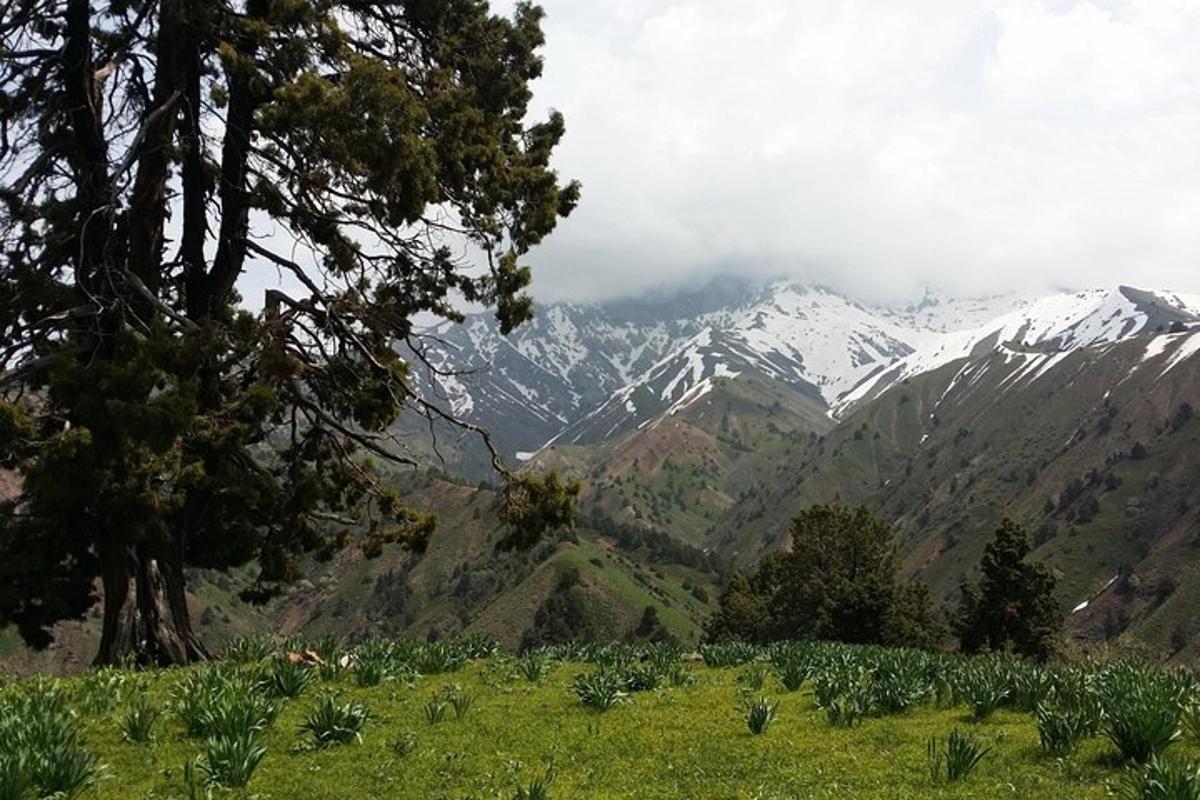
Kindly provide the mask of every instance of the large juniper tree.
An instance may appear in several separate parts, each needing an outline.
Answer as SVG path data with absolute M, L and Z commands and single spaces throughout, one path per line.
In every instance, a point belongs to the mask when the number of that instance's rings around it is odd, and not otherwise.
M 456 422 L 416 389 L 410 370 L 421 365 L 416 320 L 428 314 L 460 321 L 455 305 L 464 301 L 493 309 L 505 333 L 530 317 L 529 272 L 520 259 L 575 205 L 577 186 L 561 184 L 548 162 L 564 131 L 560 115 L 528 125 L 529 83 L 540 75 L 541 10 L 521 3 L 510 19 L 493 16 L 483 0 L 0 0 L 0 240 L 0 462 L 19 476 L 21 489 L 0 511 L 0 625 L 14 624 L 34 646 L 48 643 L 55 622 L 84 615 L 101 584 L 104 604 L 100 663 L 132 652 L 145 661 L 182 662 L 206 655 L 188 622 L 183 568 L 260 564 L 254 591 L 263 596 L 295 576 L 299 554 L 327 554 L 358 533 L 373 552 L 389 541 L 419 546 L 430 533 L 431 521 L 404 508 L 372 466 L 409 457 L 386 434 L 402 411 Z M 569 490 L 553 480 L 509 479 L 505 507 L 517 545 L 569 517 Z M 238 298 L 248 273 L 280 277 L 263 298 Z

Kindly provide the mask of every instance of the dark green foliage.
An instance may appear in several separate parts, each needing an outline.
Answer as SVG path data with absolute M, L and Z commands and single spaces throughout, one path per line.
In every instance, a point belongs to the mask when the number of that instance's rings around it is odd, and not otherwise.
M 422 706 L 422 710 L 427 722 L 431 725 L 437 724 L 443 720 L 449 704 L 446 698 L 439 694 L 431 698 Z
M 100 775 L 101 767 L 84 745 L 82 733 L 61 692 L 54 687 L 35 685 L 20 695 L 0 700 L 0 797 L 22 800 L 37 798 L 60 797 L 66 800 L 77 797 L 95 782 Z
M 153 728 L 160 715 L 159 709 L 151 705 L 144 696 L 139 695 L 131 701 L 122 718 L 121 727 L 123 736 L 127 741 L 139 743 L 146 743 L 153 740 Z
M 361 739 L 361 732 L 367 720 L 368 715 L 364 706 L 360 703 L 352 701 L 339 706 L 331 696 L 325 696 L 300 726 L 301 732 L 309 734 L 315 747 L 324 748 L 348 743 Z
M 986 648 L 999 652 L 1007 651 L 1044 661 L 1052 655 L 1062 622 L 1062 613 L 1054 596 L 1056 580 L 1047 566 L 1027 561 L 1030 550 L 1029 538 L 1024 529 L 1007 518 L 997 531 L 994 540 L 986 547 L 981 563 L 981 579 L 978 585 L 963 581 L 957 627 L 963 652 L 974 653 Z
M 955 728 L 943 743 L 936 738 L 930 740 L 927 747 L 929 772 L 934 783 L 944 778 L 950 782 L 962 780 L 971 774 L 991 748 L 982 746 L 973 736 L 961 734 Z
M 545 645 L 582 641 L 594 641 L 600 638 L 601 632 L 589 611 L 593 601 L 582 582 L 579 570 L 573 567 L 564 570 L 560 573 L 554 589 L 535 613 L 533 627 L 524 633 L 520 649 L 524 650 Z
M 776 676 L 780 683 L 787 691 L 792 692 L 799 690 L 809 675 L 809 665 L 800 658 L 791 658 L 776 666 Z
M 771 703 L 766 697 L 759 697 L 750 704 L 746 713 L 746 719 L 747 725 L 752 734 L 759 735 L 764 734 L 776 717 L 779 702 Z
M 246 664 L 265 660 L 272 654 L 273 648 L 270 638 L 264 635 L 251 635 L 236 638 L 227 643 L 221 654 L 222 659 L 231 663 Z
M 456 720 L 462 721 L 467 714 L 474 702 L 474 697 L 463 692 L 462 688 L 458 686 L 453 686 L 448 689 L 446 693 L 447 700 L 454 711 Z
M 550 793 L 550 789 L 555 779 L 554 765 L 550 764 L 542 774 L 532 778 L 527 786 L 519 786 L 512 800 L 548 800 Z
M 866 508 L 853 509 L 830 505 L 811 507 L 793 521 L 791 551 L 767 555 L 753 575 L 735 576 L 721 596 L 719 611 L 711 619 L 705 635 L 711 640 L 741 640 L 760 643 L 792 639 L 820 639 L 859 643 L 883 643 L 932 648 L 941 637 L 933 615 L 930 595 L 922 584 L 901 580 L 893 533 Z
M 969 666 L 963 670 L 958 679 L 958 692 L 970 707 L 973 717 L 978 721 L 988 718 L 1010 698 L 1012 692 L 1008 674 L 998 662 L 983 661 Z
M 23 755 L 15 752 L 0 753 L 0 800 L 34 800 L 34 791 L 28 775 Z
M 470 658 L 471 654 L 469 649 L 442 642 L 436 642 L 418 650 L 415 658 L 410 661 L 418 673 L 425 675 L 433 675 L 454 672 L 460 670 Z
M 173 690 L 170 705 L 184 726 L 188 736 L 200 738 L 218 735 L 235 737 L 247 731 L 261 731 L 273 723 L 280 710 L 279 701 L 273 698 L 265 691 L 259 675 L 255 672 L 227 667 L 211 667 L 190 672 Z
M 733 641 L 734 642 L 702 643 L 698 649 L 705 665 L 712 667 L 722 667 L 735 666 L 751 662 L 760 657 L 760 649 L 753 645 L 741 642 Z
M 574 682 L 574 690 L 582 705 L 593 710 L 603 712 L 610 710 L 620 703 L 626 696 L 625 683 L 621 676 L 609 670 L 603 669 L 592 673 L 578 676 Z
M 924 664 L 911 657 L 895 657 L 883 660 L 876 666 L 871 675 L 872 705 L 879 714 L 899 714 L 904 713 L 930 695 L 933 688 Z
M 277 657 L 272 661 L 266 674 L 265 682 L 268 688 L 274 696 L 286 699 L 293 699 L 300 696 L 308 686 L 316 680 L 317 676 L 314 669 L 292 661 L 285 657 Z
M 359 686 L 365 687 L 376 686 L 391 676 L 393 666 L 393 657 L 392 648 L 389 643 L 373 639 L 366 642 L 358 647 L 354 654 L 354 665 L 355 679 Z
M 737 682 L 745 689 L 751 691 L 758 691 L 762 689 L 765 683 L 767 672 L 766 664 L 757 663 L 749 666 L 737 675 Z
M 1185 705 L 1181 717 L 1181 725 L 1188 738 L 1196 742 L 1200 742 L 1200 701 L 1194 700 Z
M 1138 764 L 1143 764 L 1160 755 L 1181 737 L 1182 700 L 1178 687 L 1158 676 L 1151 676 L 1127 669 L 1115 675 L 1108 688 L 1105 706 L 1104 732 L 1123 759 Z
M 643 614 L 638 624 L 629 637 L 632 641 L 651 642 L 673 642 L 674 638 L 659 619 L 657 606 L 647 605 L 644 609 Z
M 854 727 L 872 710 L 873 690 L 870 673 L 865 664 L 854 663 L 846 659 L 833 662 L 817 672 L 813 678 L 813 694 L 818 707 L 824 710 L 829 724 L 835 727 Z
M 56 622 L 82 618 L 96 601 L 99 577 L 106 606 L 97 661 L 114 664 L 131 648 L 141 664 L 190 662 L 209 656 L 189 624 L 185 569 L 258 565 L 244 597 L 265 601 L 298 577 L 306 555 L 324 558 L 355 540 L 370 557 L 390 543 L 421 550 L 436 520 L 409 507 L 384 481 L 383 464 L 415 461 L 388 429 L 405 411 L 482 435 L 449 412 L 414 379 L 426 360 L 420 317 L 462 321 L 459 302 L 492 310 L 505 334 L 532 317 L 527 256 L 577 204 L 579 187 L 559 181 L 550 160 L 566 129 L 561 114 L 530 121 L 530 84 L 542 74 L 542 10 L 519 2 L 507 18 L 492 14 L 486 2 L 124 0 L 110 3 L 18 3 L 4 12 L 4 43 L 25 55 L 0 62 L 4 98 L 0 172 L 0 287 L 0 467 L 22 473 L 21 493 L 0 507 L 0 626 L 14 625 L 31 646 L 48 646 Z M 505 480 L 501 516 L 510 524 L 506 545 L 528 547 L 550 528 L 571 525 L 576 486 L 555 476 L 513 475 L 494 459 Z M 242 301 L 237 292 L 247 271 L 279 273 L 284 287 Z
M 517 672 L 530 682 L 535 683 L 541 680 L 547 672 L 549 667 L 549 660 L 544 652 L 540 650 L 530 650 L 517 659 L 516 666 Z
M 228 788 L 239 788 L 247 785 L 267 751 L 266 745 L 258 731 L 246 730 L 237 733 L 223 733 L 211 736 L 205 742 L 205 760 L 200 764 L 200 768 L 206 775 L 209 783 Z
M 1114 795 L 1121 800 L 1200 800 L 1200 766 L 1191 760 L 1174 760 L 1153 758 L 1141 768 L 1133 768 L 1124 776 Z
M 1041 746 L 1047 753 L 1057 756 L 1069 754 L 1076 749 L 1080 741 L 1093 731 L 1095 723 L 1085 709 L 1069 701 L 1040 704 L 1035 711 L 1035 718 Z

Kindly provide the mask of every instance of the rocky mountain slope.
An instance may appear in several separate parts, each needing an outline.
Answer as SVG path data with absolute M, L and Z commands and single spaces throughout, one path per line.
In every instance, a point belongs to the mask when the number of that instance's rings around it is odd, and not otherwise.
M 1200 321 L 1200 297 L 1122 287 L 1032 298 L 947 299 L 930 296 L 911 306 L 893 308 L 862 305 L 826 289 L 783 282 L 760 286 L 723 281 L 680 295 L 590 305 L 556 304 L 541 309 L 533 322 L 504 338 L 490 318 L 473 315 L 464 326 L 444 325 L 429 332 L 420 345 L 434 371 L 417 371 L 427 393 L 452 411 L 490 430 L 503 457 L 522 460 L 550 445 L 592 444 L 609 440 L 681 411 L 711 391 L 717 380 L 752 378 L 774 381 L 825 406 L 833 417 L 842 416 L 896 383 L 958 359 L 989 352 L 1005 344 L 1046 352 L 1061 352 Z M 476 477 L 485 460 L 461 450 L 450 455 L 451 467 Z
M 1087 641 L 1135 641 L 1154 656 L 1195 659 L 1200 653 L 1200 631 L 1193 611 L 1200 606 L 1200 423 L 1200 330 L 1177 333 L 1149 333 L 1112 342 L 1048 352 L 1008 344 L 899 382 L 848 415 L 779 480 L 766 480 L 726 512 L 710 531 L 713 546 L 737 563 L 749 563 L 770 548 L 786 546 L 787 519 L 798 509 L 813 502 L 867 503 L 896 524 L 908 570 L 928 582 L 938 596 L 953 600 L 958 581 L 975 565 L 994 528 L 1004 516 L 1013 516 L 1035 533 L 1038 556 L 1060 572 L 1060 600 L 1070 614 L 1069 628 Z

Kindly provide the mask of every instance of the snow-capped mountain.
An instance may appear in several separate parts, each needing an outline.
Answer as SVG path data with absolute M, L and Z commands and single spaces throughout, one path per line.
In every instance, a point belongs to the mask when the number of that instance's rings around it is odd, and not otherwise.
M 488 428 L 505 456 L 522 458 L 549 444 L 587 444 L 619 435 L 696 403 L 720 381 L 750 374 L 789 386 L 839 415 L 907 377 L 1004 346 L 1051 354 L 1119 340 L 1142 333 L 1200 324 L 1200 296 L 1132 289 L 1094 290 L 1036 298 L 1002 297 L 967 299 L 928 297 L 916 304 L 898 309 L 860 304 L 829 290 L 784 282 L 755 287 L 724 280 L 687 294 L 594 304 L 556 304 L 541 308 L 532 322 L 505 338 L 488 315 L 471 316 L 465 325 L 443 324 L 423 339 L 426 358 L 438 368 L 424 376 L 424 389 L 457 414 Z
M 913 353 L 921 335 L 897 320 L 826 290 L 783 283 L 767 287 L 742 308 L 732 310 L 720 324 L 710 323 L 593 410 L 556 435 L 552 444 L 592 443 L 642 426 L 660 415 L 674 413 L 694 403 L 712 389 L 716 380 L 753 372 L 794 387 L 828 405 L 865 378 Z
M 1175 327 L 1200 323 L 1200 295 L 1148 291 L 1123 286 L 1113 290 L 1098 289 L 1049 296 L 1021 302 L 1012 310 L 976 326 L 946 331 L 930 338 L 912 353 L 863 381 L 833 404 L 835 415 L 882 392 L 897 381 L 932 370 L 959 359 L 985 354 L 1003 346 L 1051 355 L 1070 352 L 1081 347 L 1108 344 L 1151 331 L 1168 331 Z

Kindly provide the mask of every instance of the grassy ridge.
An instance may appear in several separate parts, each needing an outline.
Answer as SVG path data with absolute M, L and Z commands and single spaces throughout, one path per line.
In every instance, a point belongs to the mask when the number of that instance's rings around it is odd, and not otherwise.
M 376 642 L 359 649 L 354 668 L 311 670 L 292 699 L 279 698 L 262 732 L 251 732 L 267 750 L 245 789 L 216 789 L 216 796 L 274 798 L 510 798 L 551 773 L 550 798 L 631 798 L 1101 798 L 1133 768 L 1124 766 L 1114 743 L 1102 733 L 1122 717 L 1123 675 L 1137 684 L 1180 687 L 1179 702 L 1196 702 L 1196 676 L 1123 666 L 1056 673 L 1001 659 L 964 660 L 898 651 L 818 645 L 766 650 L 709 649 L 706 664 L 678 660 L 678 653 L 624 648 L 560 648 L 520 660 L 497 654 L 471 660 L 453 646 L 394 645 Z M 13 683 L 0 689 L 0 716 L 45 703 L 46 697 L 66 698 L 68 723 L 78 727 L 83 748 L 104 765 L 98 780 L 80 796 L 113 800 L 188 797 L 184 765 L 204 756 L 203 736 L 188 737 L 180 707 L 183 686 L 205 677 L 258 688 L 251 695 L 272 694 L 272 674 L 293 672 L 277 657 L 249 645 L 239 655 L 246 663 L 138 673 L 109 670 L 80 678 Z M 1054 692 L 1082 676 L 1107 703 L 1097 723 L 1066 756 L 1045 753 L 1030 709 L 1017 710 L 1022 703 L 1059 703 Z M 328 696 L 340 707 L 359 703 L 369 714 L 367 725 L 347 744 L 320 749 L 300 726 Z M 931 740 L 943 741 L 956 729 L 987 750 L 977 769 L 956 783 L 930 777 L 928 748 Z M 832 723 L 833 685 L 848 675 L 874 695 L 850 725 Z M 583 707 L 577 681 L 582 676 L 617 676 L 622 688 L 618 704 L 603 714 Z M 161 711 L 149 742 L 136 743 L 126 734 L 129 709 L 141 706 Z M 779 703 L 774 721 L 761 736 L 747 726 L 747 708 L 758 696 Z M 808 676 L 796 691 L 788 691 L 783 678 L 789 665 L 798 665 Z M 994 710 L 976 708 L 989 686 L 1008 692 Z M 1171 758 L 1200 757 L 1195 739 L 1173 744 Z M 897 688 L 914 687 L 903 710 L 885 708 Z M 468 698 L 460 718 L 446 698 Z M 441 703 L 437 722 L 429 709 Z

